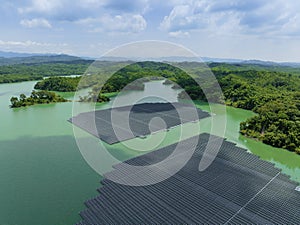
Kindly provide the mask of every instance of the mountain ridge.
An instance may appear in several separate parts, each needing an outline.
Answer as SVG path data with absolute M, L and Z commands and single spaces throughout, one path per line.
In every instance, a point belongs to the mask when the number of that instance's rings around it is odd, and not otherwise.
M 85 60 L 116 61 L 126 61 L 130 60 L 139 61 L 143 61 L 147 60 L 152 61 L 178 62 L 189 62 L 194 61 L 210 63 L 214 62 L 215 63 L 243 64 L 248 64 L 266 66 L 279 66 L 296 67 L 300 67 L 300 62 L 278 62 L 261 60 L 253 59 L 246 60 L 242 59 L 226 58 L 200 57 L 189 57 L 175 56 L 169 57 L 147 58 L 137 58 L 115 57 L 102 57 L 98 59 L 92 57 L 76 56 L 66 54 L 44 53 L 25 53 L 0 51 L 0 65 L 26 64 L 35 63 L 60 62 L 67 62 L 79 60 Z

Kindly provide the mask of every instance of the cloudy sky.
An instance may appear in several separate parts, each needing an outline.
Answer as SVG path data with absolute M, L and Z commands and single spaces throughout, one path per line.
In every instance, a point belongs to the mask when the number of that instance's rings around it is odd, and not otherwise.
M 82 56 L 99 57 L 108 50 L 122 44 L 130 42 L 146 40 L 159 40 L 168 41 L 180 44 L 192 50 L 201 56 L 224 58 L 257 59 L 279 61 L 300 61 L 300 1 L 292 0 L 168 0 L 164 1 L 158 0 L 0 0 L 0 21 L 1 25 L 0 50 L 5 51 L 53 53 L 64 53 Z

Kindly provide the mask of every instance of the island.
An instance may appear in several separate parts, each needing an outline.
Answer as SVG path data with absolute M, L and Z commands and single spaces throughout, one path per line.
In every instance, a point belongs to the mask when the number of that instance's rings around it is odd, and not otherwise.
M 30 96 L 28 97 L 27 98 L 25 94 L 20 94 L 19 98 L 17 97 L 13 97 L 10 99 L 11 103 L 11 108 L 16 108 L 29 106 L 37 104 L 47 104 L 61 102 L 67 102 L 68 100 L 60 96 L 53 92 L 45 91 L 37 91 L 33 90 Z

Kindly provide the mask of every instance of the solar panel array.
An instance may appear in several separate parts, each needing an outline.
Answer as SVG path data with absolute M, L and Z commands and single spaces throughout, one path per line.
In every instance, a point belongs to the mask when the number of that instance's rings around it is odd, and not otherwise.
M 85 202 L 87 209 L 81 212 L 82 221 L 77 225 L 106 224 L 235 224 L 299 224 L 300 218 L 300 192 L 296 191 L 297 183 L 292 181 L 271 163 L 261 160 L 256 156 L 228 141 L 223 141 L 219 153 L 211 165 L 201 173 L 198 168 L 209 138 L 209 134 L 201 134 L 200 136 L 191 138 L 181 142 L 189 149 L 195 138 L 199 138 L 196 149 L 188 163 L 178 172 L 162 182 L 146 186 L 128 186 L 113 182 L 106 178 L 101 181 L 103 185 L 99 189 L 100 195 Z M 148 165 L 156 163 L 164 159 L 173 152 L 176 144 L 174 144 L 136 158 L 131 159 L 125 162 L 134 165 Z M 125 170 L 124 164 L 115 165 L 113 172 L 107 173 L 105 177 L 117 176 L 121 178 L 125 176 L 136 176 Z M 174 160 L 179 159 L 185 151 L 184 149 L 175 156 Z M 159 169 L 151 172 L 153 177 L 159 176 Z M 214 136 L 214 142 L 221 141 L 218 137 Z
M 99 110 L 91 112 L 82 113 L 68 120 L 72 123 L 104 141 L 110 144 L 112 144 L 137 137 L 142 137 L 158 131 L 171 128 L 181 124 L 199 120 L 210 116 L 208 113 L 196 108 L 192 105 L 175 102 L 176 103 L 145 103 L 115 108 L 111 109 Z M 162 120 L 157 120 L 158 117 Z

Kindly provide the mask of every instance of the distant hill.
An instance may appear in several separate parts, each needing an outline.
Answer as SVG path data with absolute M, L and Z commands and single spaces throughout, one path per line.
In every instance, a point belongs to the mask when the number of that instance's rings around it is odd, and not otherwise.
M 243 61 L 244 60 L 239 59 L 235 59 L 223 58 L 217 58 L 203 57 L 203 59 L 202 57 L 203 61 L 208 62 L 213 62 L 228 63 L 239 63 Z
M 7 58 L 22 57 L 28 57 L 38 55 L 43 55 L 41 54 L 28 53 L 24 53 L 10 52 L 0 51 L 0 58 Z
M 257 65 L 270 66 L 275 66 L 280 64 L 275 62 L 270 61 L 254 60 L 245 60 L 240 63 L 247 64 Z
M 279 62 L 281 63 L 277 62 L 268 61 L 256 60 L 244 60 L 246 61 L 242 61 L 241 64 L 257 65 L 262 66 L 279 67 L 277 66 L 282 67 L 289 67 L 298 68 L 300 67 L 300 63 L 292 62 Z
M 220 63 L 246 65 L 253 65 L 267 67 L 283 67 L 300 68 L 300 63 L 294 62 L 281 62 L 283 63 L 269 61 L 257 60 L 247 60 L 227 58 L 195 57 L 175 56 L 170 57 L 146 58 L 137 58 L 115 57 L 102 57 L 97 60 L 104 61 L 118 62 L 125 61 L 153 61 L 176 62 L 193 62 L 202 60 L 207 63 Z M 85 61 L 83 60 L 91 61 L 95 60 L 94 58 L 73 56 L 64 54 L 53 54 L 31 53 L 24 53 L 10 52 L 0 51 L 0 65 L 27 64 L 47 63 L 56 62 L 64 62 Z
M 136 58 L 132 57 L 128 58 L 124 57 L 104 57 L 99 59 L 99 60 L 108 61 L 155 61 L 174 62 L 201 62 L 201 60 L 205 62 L 215 62 L 234 63 L 239 63 L 243 61 L 244 60 L 236 59 L 229 59 L 202 57 L 194 57 L 176 56 L 170 56 L 172 57 L 167 57 L 147 58 Z
M 32 56 L 14 57 L 8 58 L 4 57 L 0 57 L 0 66 L 3 65 L 25 64 L 33 64 L 59 62 L 67 62 L 80 61 L 85 60 L 79 57 L 66 55 L 62 54 L 63 55 L 44 55 Z

